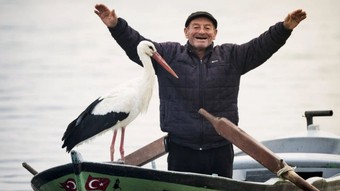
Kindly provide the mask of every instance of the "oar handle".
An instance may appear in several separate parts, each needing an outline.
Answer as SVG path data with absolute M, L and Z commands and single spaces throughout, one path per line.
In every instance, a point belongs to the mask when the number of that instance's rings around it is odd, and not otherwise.
M 199 112 L 202 115 L 211 123 L 217 132 L 219 134 L 223 137 L 228 140 L 243 151 L 253 158 L 269 170 L 276 174 L 282 169 L 288 166 L 284 161 L 277 156 L 270 150 L 230 121 L 228 119 L 216 117 L 211 114 L 204 109 L 200 109 Z M 282 173 L 282 176 L 290 181 L 302 189 L 306 191 L 320 191 L 316 188 L 310 184 L 293 171 L 289 170 Z
M 25 162 L 23 162 L 22 165 L 25 169 L 29 171 L 32 175 L 36 175 L 38 172 Z

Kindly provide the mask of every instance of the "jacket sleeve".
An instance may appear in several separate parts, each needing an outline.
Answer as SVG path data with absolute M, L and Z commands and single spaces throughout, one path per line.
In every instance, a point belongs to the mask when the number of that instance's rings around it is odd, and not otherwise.
M 236 66 L 239 70 L 241 75 L 257 67 L 263 63 L 268 59 L 278 50 L 283 46 L 291 34 L 292 31 L 284 28 L 283 23 L 284 22 L 280 22 L 270 27 L 270 28 L 266 31 L 259 36 L 244 44 L 240 45 L 236 45 L 234 51 L 234 55 Z
M 116 26 L 113 28 L 108 28 L 111 34 L 111 35 L 125 52 L 129 58 L 131 60 L 139 64 L 139 65 L 143 65 L 142 64 L 137 53 L 137 47 L 139 43 L 143 40 L 149 40 L 140 35 L 138 31 L 135 30 L 131 27 L 128 24 L 123 18 L 118 18 L 118 22 Z

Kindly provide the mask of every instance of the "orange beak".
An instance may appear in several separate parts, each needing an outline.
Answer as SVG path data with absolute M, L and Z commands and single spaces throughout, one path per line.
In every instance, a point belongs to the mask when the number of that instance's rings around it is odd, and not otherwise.
M 161 66 L 171 74 L 178 79 L 179 78 L 175 72 L 173 70 L 166 62 L 161 56 L 158 52 L 154 52 L 152 56 L 152 58 L 156 60 Z

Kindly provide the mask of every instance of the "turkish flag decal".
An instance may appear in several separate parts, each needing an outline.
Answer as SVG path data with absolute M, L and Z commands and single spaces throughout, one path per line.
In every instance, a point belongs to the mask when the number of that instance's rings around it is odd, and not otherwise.
M 68 178 L 65 182 L 61 183 L 60 184 L 60 188 L 62 188 L 66 191 L 77 191 L 77 188 L 75 180 L 72 178 Z
M 94 177 L 93 178 L 90 174 L 86 182 L 85 186 L 86 190 L 92 191 L 90 190 L 96 190 L 105 191 L 108 186 L 110 182 L 110 179 L 106 178 Z

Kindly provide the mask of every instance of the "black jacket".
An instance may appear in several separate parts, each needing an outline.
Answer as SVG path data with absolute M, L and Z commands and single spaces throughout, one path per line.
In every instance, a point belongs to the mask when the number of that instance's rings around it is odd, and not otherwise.
M 216 133 L 211 124 L 198 114 L 198 109 L 203 108 L 214 115 L 227 118 L 238 125 L 238 105 L 237 107 L 239 88 L 241 75 L 255 68 L 263 63 L 284 44 L 290 35 L 292 31 L 284 29 L 282 21 L 271 27 L 265 32 L 258 37 L 246 43 L 239 45 L 233 44 L 211 45 L 202 60 L 192 53 L 190 44 L 182 45 L 175 42 L 154 43 L 157 50 L 178 75 L 179 79 L 174 78 L 163 69 L 156 64 L 154 66 L 158 79 L 159 87 L 160 109 L 160 123 L 162 131 L 168 132 L 170 139 L 178 144 L 196 149 L 207 149 L 222 146 L 230 143 Z M 126 21 L 120 18 L 115 28 L 109 28 L 111 34 L 118 43 L 125 51 L 131 60 L 141 65 L 137 53 L 136 48 L 139 42 L 146 39 L 129 26 Z

